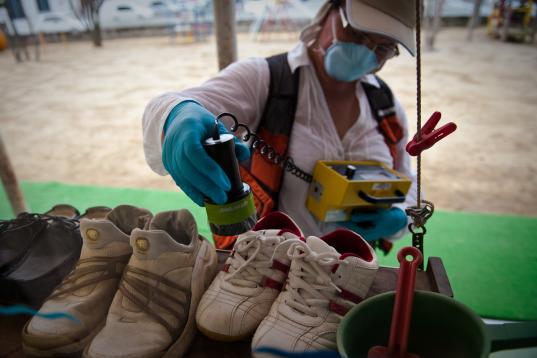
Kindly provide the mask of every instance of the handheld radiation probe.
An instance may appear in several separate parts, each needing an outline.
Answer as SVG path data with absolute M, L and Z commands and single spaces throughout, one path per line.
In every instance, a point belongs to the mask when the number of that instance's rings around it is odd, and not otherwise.
M 218 128 L 218 120 L 226 114 L 221 114 L 216 118 L 211 137 L 205 140 L 203 144 L 204 148 L 208 154 L 223 170 L 230 180 L 231 188 L 227 193 L 228 200 L 225 204 L 217 205 L 206 198 L 205 205 L 207 216 L 211 231 L 214 235 L 223 236 L 233 236 L 241 234 L 249 230 L 254 227 L 257 221 L 257 216 L 253 196 L 249 185 L 243 182 L 240 175 L 239 166 L 235 153 L 234 135 L 230 134 L 220 134 Z

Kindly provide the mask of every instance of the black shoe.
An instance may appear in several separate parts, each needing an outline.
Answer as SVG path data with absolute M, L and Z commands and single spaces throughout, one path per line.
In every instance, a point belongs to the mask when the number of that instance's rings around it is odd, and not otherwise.
M 0 251 L 3 259 L 0 263 L 0 299 L 3 303 L 16 304 L 20 303 L 32 306 L 39 306 L 55 287 L 73 267 L 80 255 L 82 240 L 79 230 L 78 220 L 59 216 L 53 216 L 38 214 L 20 214 L 17 218 L 7 222 L 0 222 Z
M 14 220 L 0 220 L 0 274 L 2 274 L 11 267 L 15 266 L 17 262 L 21 261 L 27 253 L 31 245 L 35 239 L 48 225 L 46 220 L 41 220 L 38 214 L 21 213 Z

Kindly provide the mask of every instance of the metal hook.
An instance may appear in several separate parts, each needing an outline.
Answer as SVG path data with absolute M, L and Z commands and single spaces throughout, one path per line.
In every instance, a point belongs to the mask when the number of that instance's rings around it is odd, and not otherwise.
M 432 215 L 434 211 L 434 205 L 432 202 L 425 200 L 421 200 L 422 205 L 418 206 L 413 206 L 407 207 L 405 211 L 408 216 L 412 218 L 414 227 L 417 228 L 423 227 L 427 221 Z

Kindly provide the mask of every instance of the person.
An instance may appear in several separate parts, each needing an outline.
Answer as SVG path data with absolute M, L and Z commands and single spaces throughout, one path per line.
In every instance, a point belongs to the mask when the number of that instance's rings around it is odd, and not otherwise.
M 208 156 L 202 146 L 202 141 L 211 135 L 217 114 L 229 112 L 272 145 L 280 155 L 292 158 L 292 163 L 306 173 L 311 173 L 318 160 L 371 160 L 381 162 L 412 179 L 412 184 L 404 203 L 395 204 L 390 208 L 367 213 L 357 213 L 347 222 L 318 222 L 305 206 L 309 184 L 290 170 L 264 169 L 253 177 L 263 177 L 261 186 L 275 202 L 271 210 L 277 208 L 291 216 L 307 235 L 321 236 L 341 226 L 354 230 L 369 241 L 399 238 L 405 231 L 408 223 L 404 208 L 416 202 L 416 182 L 405 146 L 408 140 L 408 128 L 406 116 L 400 102 L 392 96 L 395 115 L 390 117 L 389 126 L 394 130 L 388 134 L 383 132 L 366 93 L 366 88 L 387 88 L 386 84 L 376 75 L 388 61 L 398 55 L 400 44 L 414 57 L 415 49 L 414 31 L 415 23 L 414 0 L 351 0 L 343 1 L 331 0 L 324 3 L 311 24 L 300 33 L 300 43 L 286 54 L 270 58 L 251 58 L 231 64 L 202 85 L 179 92 L 165 93 L 151 100 L 146 107 L 143 117 L 144 151 L 149 166 L 157 173 L 163 175 L 170 174 L 177 185 L 198 205 L 203 205 L 205 197 L 218 204 L 226 203 L 226 192 L 230 186 L 229 180 L 218 165 Z M 235 138 L 237 158 L 243 163 L 250 161 L 250 169 L 260 166 L 277 166 L 265 157 L 259 159 L 261 151 L 248 148 L 239 138 Z M 276 80 L 283 81 L 284 90 L 293 86 L 293 80 L 297 88 L 296 99 L 290 101 L 282 100 L 274 90 Z M 282 133 L 280 128 L 286 116 L 290 117 L 288 128 Z M 284 66 L 278 65 L 274 58 L 283 58 Z M 227 132 L 228 128 L 220 123 L 220 132 Z M 388 136 L 397 137 L 389 143 Z M 289 75 L 276 76 L 286 71 Z

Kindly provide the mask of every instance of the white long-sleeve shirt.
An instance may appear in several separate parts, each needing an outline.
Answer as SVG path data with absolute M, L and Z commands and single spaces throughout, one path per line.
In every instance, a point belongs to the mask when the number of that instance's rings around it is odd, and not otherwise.
M 373 75 L 368 75 L 356 82 L 356 97 L 359 101 L 360 113 L 355 122 L 341 140 L 333 121 L 322 89 L 308 55 L 306 46 L 301 42 L 288 53 L 288 62 L 293 73 L 300 66 L 299 94 L 296 112 L 288 149 L 288 154 L 297 166 L 307 172 L 312 173 L 316 162 L 320 160 L 351 160 L 355 161 L 368 160 L 379 161 L 393 168 L 393 160 L 383 137 L 377 128 L 377 124 L 362 86 L 361 80 L 378 86 L 378 82 Z M 259 124 L 268 95 L 270 77 L 268 63 L 264 58 L 251 58 L 230 65 L 213 78 L 199 86 L 179 92 L 165 93 L 151 100 L 147 106 L 143 118 L 144 151 L 147 162 L 154 171 L 161 175 L 167 174 L 162 162 L 162 132 L 165 121 L 172 108 L 184 100 L 192 99 L 200 103 L 212 113 L 217 115 L 223 112 L 230 112 L 255 132 Z M 313 217 L 305 206 L 309 184 L 295 176 L 285 172 L 280 193 L 278 207 L 293 218 L 306 235 L 323 235 L 335 229 L 336 223 L 320 223 Z M 396 112 L 404 131 L 404 138 L 398 143 L 398 157 L 396 170 L 410 178 L 413 183 L 407 195 L 405 203 L 394 205 L 403 209 L 416 203 L 416 187 L 415 176 L 411 170 L 410 158 L 404 149 L 408 139 L 407 120 L 399 101 L 395 100 Z M 404 229 L 392 237 L 402 236 Z

